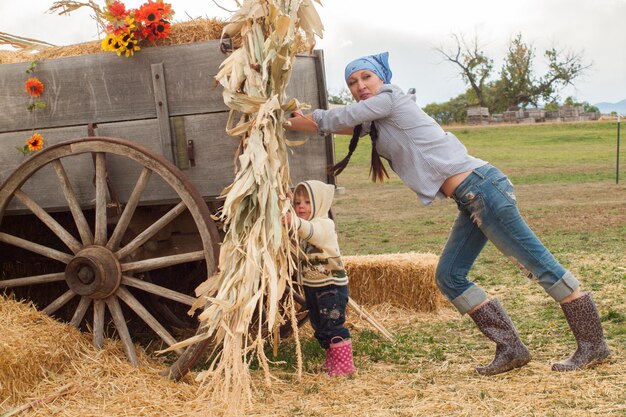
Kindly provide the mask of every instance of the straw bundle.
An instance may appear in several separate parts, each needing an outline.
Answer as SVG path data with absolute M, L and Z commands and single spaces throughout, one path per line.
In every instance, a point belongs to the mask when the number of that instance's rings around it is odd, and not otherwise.
M 196 399 L 197 386 L 174 382 L 159 375 L 163 365 L 154 361 L 138 349 L 141 368 L 136 368 L 123 359 L 124 353 L 120 342 L 108 338 L 102 350 L 93 347 L 89 335 L 82 333 L 71 325 L 61 323 L 34 309 L 32 305 L 0 297 L 0 401 L 0 415 L 74 416 L 81 415 L 99 416 L 128 415 L 136 416 L 175 415 L 202 415 L 210 408 Z
M 49 373 L 55 373 L 66 366 L 67 359 L 76 355 L 74 347 L 89 343 L 77 329 L 66 329 L 66 326 L 36 311 L 34 307 L 14 301 L 0 298 L 0 317 L 2 317 L 2 329 L 0 339 L 0 398 L 5 398 L 28 389 L 40 381 Z
M 0 50 L 0 64 L 6 64 L 18 62 L 24 62 L 32 60 L 32 55 L 26 52 L 18 51 L 12 51 Z
M 435 282 L 435 270 L 439 257 L 433 254 L 413 253 L 394 254 L 358 256 L 344 256 L 343 260 L 350 280 L 350 295 L 358 302 L 362 304 L 374 304 L 389 303 L 395 306 L 407 308 L 422 312 L 437 312 L 445 302 Z
M 232 184 L 222 192 L 225 199 L 220 215 L 226 230 L 219 261 L 220 273 L 199 286 L 196 291 L 199 296 L 197 306 L 207 305 L 200 317 L 206 333 L 182 343 L 192 343 L 212 336 L 220 350 L 208 370 L 200 375 L 213 400 L 227 402 L 231 411 L 240 411 L 245 400 L 251 401 L 249 361 L 256 358 L 266 372 L 266 384 L 270 383 L 268 363 L 263 350 L 266 335 L 276 344 L 279 326 L 287 320 L 291 321 L 297 338 L 294 302 L 290 288 L 296 266 L 291 246 L 296 236 L 293 226 L 286 226 L 280 221 L 291 207 L 287 194 L 290 182 L 287 147 L 288 143 L 283 126 L 288 114 L 303 107 L 294 99 L 287 102 L 286 91 L 298 47 L 302 42 L 311 50 L 314 45 L 314 34 L 321 35 L 322 26 L 311 0 L 247 0 L 224 29 L 224 33 L 232 38 L 241 35 L 242 47 L 234 51 L 222 64 L 215 78 L 223 87 L 224 102 L 231 109 L 226 129 L 229 135 L 241 138 L 236 176 Z
M 220 39 L 225 24 L 223 20 L 215 18 L 198 18 L 188 21 L 171 23 L 171 32 L 168 38 L 159 41 L 158 45 L 174 45 L 215 40 Z M 93 54 L 102 53 L 101 41 L 99 40 L 70 45 L 47 47 L 35 53 L 29 52 L 25 50 L 9 51 L 0 50 L 0 64 L 32 61 Z M 239 47 L 242 41 L 240 35 L 236 34 L 232 36 L 234 46 Z M 298 46 L 297 52 L 304 52 L 308 48 L 304 42 Z M 141 48 L 151 47 L 149 44 Z M 4 43 L 0 39 L 0 44 Z
M 159 45 L 172 45 L 207 41 L 220 39 L 224 24 L 222 20 L 214 18 L 199 18 L 188 21 L 172 23 L 170 37 L 159 42 Z M 36 53 L 31 53 L 24 50 L 14 51 L 0 51 L 0 64 L 67 57 L 100 53 L 102 52 L 101 41 L 94 41 L 65 46 L 60 46 L 47 47 Z M 234 41 L 236 45 L 238 41 L 236 37 Z M 0 44 L 4 43 L 0 38 Z

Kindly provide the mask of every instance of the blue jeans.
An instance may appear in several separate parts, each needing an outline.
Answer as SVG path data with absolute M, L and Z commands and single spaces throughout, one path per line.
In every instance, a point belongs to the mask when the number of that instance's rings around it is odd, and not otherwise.
M 489 163 L 474 170 L 457 188 L 452 196 L 458 205 L 459 213 L 442 253 L 436 271 L 436 282 L 443 293 L 463 315 L 489 298 L 484 290 L 474 283 L 468 280 L 467 276 L 473 264 L 489 239 L 501 252 L 519 266 L 528 278 L 537 282 L 557 301 L 561 301 L 579 287 L 577 279 L 559 263 L 535 235 L 522 218 L 517 207 L 513 185 L 501 171 Z
M 327 285 L 322 287 L 314 287 L 304 286 L 304 290 L 306 299 L 306 305 L 309 312 L 309 319 L 314 330 L 314 335 L 323 349 L 328 349 L 333 337 L 339 336 L 345 339 L 350 338 L 349 330 L 344 326 L 345 322 L 345 315 L 348 298 L 348 286 Z

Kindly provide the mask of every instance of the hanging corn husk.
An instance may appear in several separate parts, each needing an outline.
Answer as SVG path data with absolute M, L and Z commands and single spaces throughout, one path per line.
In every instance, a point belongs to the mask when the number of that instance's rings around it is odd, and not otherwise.
M 322 25 L 311 0 L 246 0 L 224 30 L 225 35 L 242 37 L 242 47 L 234 51 L 222 64 L 216 79 L 223 87 L 224 102 L 231 108 L 227 129 L 230 134 L 241 138 L 235 181 L 223 191 L 225 201 L 220 215 L 226 230 L 219 261 L 220 273 L 197 288 L 199 305 L 208 305 L 200 316 L 207 333 L 196 338 L 212 337 L 221 350 L 206 372 L 199 374 L 214 399 L 224 400 L 232 409 L 251 399 L 249 361 L 256 357 L 266 372 L 266 380 L 269 384 L 267 361 L 263 349 L 266 338 L 277 337 L 277 327 L 289 319 L 295 324 L 295 309 L 291 295 L 292 275 L 296 266 L 291 250 L 296 231 L 282 224 L 282 218 L 291 207 L 286 197 L 290 182 L 287 145 L 283 124 L 287 115 L 303 106 L 294 99 L 288 101 L 285 93 L 298 47 L 304 42 L 309 50 L 313 48 L 315 35 L 321 36 Z

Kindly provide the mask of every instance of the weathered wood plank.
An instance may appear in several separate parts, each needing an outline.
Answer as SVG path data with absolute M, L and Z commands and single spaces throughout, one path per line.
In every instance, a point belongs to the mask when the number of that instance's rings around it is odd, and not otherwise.
M 104 53 L 40 61 L 35 74 L 45 84 L 45 91 L 42 97 L 48 104 L 47 109 L 37 109 L 36 127 L 31 113 L 26 110 L 30 97 L 24 92 L 24 83 L 28 76 L 24 72 L 29 63 L 0 64 L 0 132 L 26 131 L 34 127 L 39 129 L 53 127 L 82 125 L 91 122 L 100 123 L 155 118 L 157 114 L 151 64 L 163 64 L 169 111 L 171 116 L 218 112 L 226 110 L 221 94 L 221 88 L 215 85 L 214 77 L 220 64 L 226 56 L 220 52 L 218 41 L 205 42 L 143 49 L 140 53 L 129 59 L 118 57 L 114 54 Z M 318 107 L 317 87 L 313 81 L 316 76 L 315 57 L 303 56 L 296 59 L 288 94 Z
M 169 110 L 163 63 L 151 64 L 152 77 L 153 81 L 155 105 L 161 140 L 162 146 L 162 154 L 170 161 L 175 162 L 173 150 L 172 136 L 171 131 Z
M 193 115 L 184 117 L 185 139 L 194 141 L 196 165 L 182 171 L 205 198 L 217 197 L 225 187 L 231 183 L 234 177 L 234 156 L 239 140 L 228 136 L 225 132 L 227 113 Z M 315 134 L 290 133 L 289 137 L 294 140 L 310 138 L 304 145 L 291 148 L 290 165 L 293 183 L 308 179 L 327 180 L 326 169 L 327 165 L 326 142 Z M 157 119 L 100 124 L 96 130 L 98 136 L 117 137 L 139 143 L 159 154 L 161 146 Z M 34 198 L 41 207 L 48 210 L 66 209 L 68 204 L 58 178 L 53 169 L 46 166 L 32 176 L 20 189 Z M 94 165 L 90 154 L 62 158 L 65 171 L 77 200 L 83 208 L 93 207 L 95 192 L 93 181 Z M 121 202 L 128 201 L 144 167 L 134 162 L 115 155 L 107 155 L 106 162 L 109 179 Z M 23 134 L 19 132 L 0 133 L 0 142 L 7 153 L 0 154 L 0 184 L 18 167 L 22 159 L 18 151 L 13 148 L 23 142 Z M 140 205 L 174 201 L 176 197 L 175 192 L 162 180 L 153 174 L 141 196 Z M 40 130 L 46 139 L 48 146 L 68 140 L 86 136 L 86 127 L 66 127 Z M 8 207 L 8 214 L 14 214 L 25 208 L 18 202 L 13 200 Z

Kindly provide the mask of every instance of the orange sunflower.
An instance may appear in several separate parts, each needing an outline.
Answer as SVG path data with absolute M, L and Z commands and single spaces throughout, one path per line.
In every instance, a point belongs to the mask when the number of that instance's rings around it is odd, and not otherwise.
M 30 78 L 26 81 L 25 86 L 25 88 L 29 95 L 33 97 L 40 97 L 44 90 L 44 86 L 43 84 L 39 79 L 35 78 Z
M 26 146 L 28 150 L 28 151 L 32 152 L 41 150 L 43 148 L 44 142 L 43 138 L 40 134 L 36 133 L 34 133 L 26 142 Z

